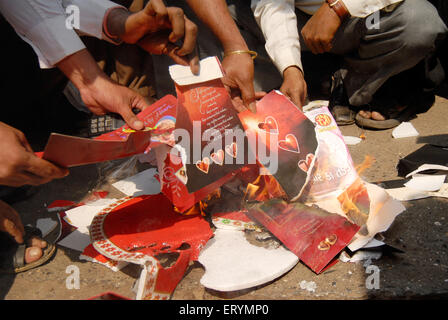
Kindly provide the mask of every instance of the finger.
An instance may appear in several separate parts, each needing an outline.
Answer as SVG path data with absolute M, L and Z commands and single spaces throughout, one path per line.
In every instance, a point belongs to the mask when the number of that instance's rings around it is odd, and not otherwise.
M 24 228 L 19 215 L 16 210 L 4 202 L 0 200 L 0 230 L 6 232 L 12 236 L 15 240 L 15 241 L 19 243 L 23 243 Z
M 257 91 L 259 92 L 255 92 L 255 99 L 258 100 L 262 99 L 267 93 L 263 91 Z
M 157 24 L 159 25 L 163 25 L 168 19 L 167 20 L 168 12 L 166 7 L 162 0 L 151 0 L 147 5 L 145 8 L 145 13 L 146 13 L 151 16 L 155 16 Z
M 319 40 L 318 40 L 316 41 L 315 42 L 315 47 L 317 54 L 321 54 L 325 52 L 325 45 L 323 41 Z
M 170 7 L 166 10 L 168 10 L 168 18 L 171 24 L 172 30 L 168 38 L 170 42 L 174 43 L 179 40 L 183 38 L 185 33 L 185 20 L 183 10 L 179 8 L 175 7 Z
M 23 235 L 24 235 L 20 230 L 18 226 L 15 223 L 8 219 L 3 218 L 3 219 L 0 223 L 0 231 L 2 231 L 7 233 L 12 237 L 13 237 L 16 242 L 20 244 L 24 242 Z
M 328 41 L 321 41 L 321 45 L 324 51 L 322 52 L 330 52 L 332 48 L 332 43 Z
M 256 113 L 256 102 L 255 93 L 253 85 L 251 82 L 245 84 L 245 86 L 241 87 L 240 88 L 241 92 L 241 96 L 243 100 L 244 104 L 252 113 Z
M 60 167 L 50 162 L 45 160 L 38 157 L 33 154 L 31 154 L 27 162 L 28 165 L 25 169 L 25 171 L 34 175 L 37 177 L 43 178 L 43 180 L 49 180 L 45 182 L 47 182 L 53 179 L 62 178 L 69 174 L 69 169 Z
M 29 152 L 32 153 L 34 152 L 31 147 L 28 141 L 27 140 L 25 135 L 21 131 L 17 130 L 16 133 L 16 135 L 24 148 Z
M 120 112 L 120 114 L 128 125 L 133 129 L 136 130 L 143 130 L 144 128 L 144 123 L 136 117 L 134 113 L 129 109 L 127 110 L 129 111 L 124 111 Z
M 178 50 L 177 55 L 182 56 L 193 53 L 196 51 L 196 42 L 198 30 L 197 26 L 187 18 L 186 17 L 184 18 L 185 24 L 185 33 L 183 37 L 183 42 L 182 47 Z
M 193 74 L 198 75 L 200 71 L 199 57 L 196 50 L 195 49 L 195 53 L 192 55 L 188 55 L 188 57 L 190 60 L 190 68 Z
M 294 104 L 300 108 L 302 105 L 301 98 L 298 92 L 294 91 L 290 91 L 286 93 L 286 94 Z

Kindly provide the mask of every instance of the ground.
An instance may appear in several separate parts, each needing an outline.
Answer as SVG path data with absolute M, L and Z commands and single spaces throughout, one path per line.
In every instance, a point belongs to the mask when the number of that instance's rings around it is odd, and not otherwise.
M 448 298 L 448 199 L 438 198 L 429 198 L 404 203 L 407 210 L 399 215 L 389 230 L 384 233 L 387 243 L 404 251 L 372 262 L 380 271 L 380 289 L 367 289 L 366 280 L 369 275 L 361 263 L 339 263 L 318 276 L 302 263 L 298 263 L 291 271 L 274 281 L 259 287 L 242 291 L 227 293 L 210 291 L 202 286 L 199 281 L 204 271 L 199 263 L 192 264 L 173 294 L 172 299 L 280 299 L 362 299 L 375 298 L 380 299 L 403 298 Z M 139 266 L 129 266 L 118 272 L 114 272 L 100 265 L 79 260 L 79 252 L 59 247 L 55 257 L 46 265 L 15 276 L 9 275 L 0 275 L 0 298 L 9 299 L 86 299 L 107 291 L 112 291 L 127 297 L 135 298 L 132 288 L 139 274 Z M 399 159 L 420 148 L 423 144 L 436 139 L 448 139 L 448 100 L 437 97 L 434 106 L 411 121 L 420 134 L 419 137 L 392 139 L 391 130 L 379 131 L 362 130 L 355 125 L 340 127 L 344 135 L 360 136 L 363 132 L 367 138 L 358 145 L 348 147 L 355 163 L 361 163 L 365 155 L 373 155 L 377 162 L 362 175 L 366 181 L 373 182 L 389 181 L 398 179 L 396 167 Z M 57 199 L 79 200 L 93 187 L 98 178 L 96 165 L 72 169 L 69 177 L 32 189 L 32 196 L 13 205 L 21 214 L 25 224 L 33 223 L 39 218 L 55 216 L 46 211 L 45 206 Z M 80 268 L 80 289 L 67 289 L 66 284 L 67 277 L 66 268 L 72 264 Z M 301 289 L 300 284 L 303 280 L 316 282 L 315 292 Z

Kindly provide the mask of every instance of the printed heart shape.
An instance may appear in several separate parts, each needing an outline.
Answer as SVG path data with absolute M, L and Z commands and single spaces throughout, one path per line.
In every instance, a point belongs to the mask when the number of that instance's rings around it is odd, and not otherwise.
M 291 152 L 298 153 L 300 153 L 299 145 L 296 137 L 292 134 L 288 134 L 285 136 L 285 140 L 283 140 L 279 141 L 279 147 L 284 150 Z
M 198 169 L 206 174 L 208 174 L 210 163 L 210 159 L 207 157 L 205 157 L 201 162 L 200 160 L 196 162 L 196 166 Z
M 298 163 L 299 168 L 303 171 L 305 172 L 309 172 L 308 171 L 314 158 L 314 154 L 310 153 L 306 155 L 306 160 L 300 160 Z
M 237 145 L 234 141 L 233 143 L 225 147 L 225 150 L 228 154 L 234 158 L 237 158 L 237 151 L 238 153 L 237 146 Z
M 221 166 L 223 165 L 224 161 L 224 151 L 221 149 L 215 153 L 215 152 L 211 154 L 210 159 L 211 157 L 212 161 Z
M 314 154 L 310 153 L 308 154 L 307 154 L 306 158 L 306 162 L 308 166 L 310 166 L 314 158 Z
M 262 130 L 268 133 L 278 133 L 278 126 L 277 122 L 275 118 L 271 116 L 267 116 L 264 121 L 264 122 L 259 123 L 258 127 Z
M 308 166 L 307 161 L 303 160 L 301 160 L 298 162 L 298 166 L 302 171 L 307 172 L 308 172 L 309 168 L 309 164 Z

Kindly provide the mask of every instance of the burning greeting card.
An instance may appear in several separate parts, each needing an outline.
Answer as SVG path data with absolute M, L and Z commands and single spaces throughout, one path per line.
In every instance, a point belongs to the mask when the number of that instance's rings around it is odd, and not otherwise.
M 289 200 L 294 200 L 299 197 L 308 178 L 308 170 L 313 167 L 316 150 L 318 144 L 313 123 L 285 96 L 277 91 L 272 91 L 257 103 L 257 114 L 246 111 L 239 114 L 247 135 L 251 151 L 254 151 L 258 162 L 266 168 L 266 173 L 273 175 L 283 189 Z
M 196 76 L 192 74 L 189 67 L 175 65 L 170 67 L 170 74 L 176 85 L 178 100 L 178 113 L 175 132 L 177 152 L 182 160 L 182 175 L 178 176 L 179 180 L 184 183 L 190 193 L 195 192 L 227 176 L 243 167 L 245 163 L 247 151 L 245 150 L 246 140 L 244 132 L 228 93 L 220 79 L 224 76 L 219 61 L 216 57 L 205 58 L 200 63 L 200 74 Z

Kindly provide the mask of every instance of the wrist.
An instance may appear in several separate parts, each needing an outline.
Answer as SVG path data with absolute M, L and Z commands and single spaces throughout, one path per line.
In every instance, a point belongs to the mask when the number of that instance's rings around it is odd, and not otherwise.
M 284 79 L 290 77 L 299 77 L 303 78 L 304 77 L 303 72 L 298 66 L 294 65 L 286 67 L 283 72 L 283 77 Z
M 326 3 L 332 11 L 334 11 L 339 18 L 340 18 L 341 22 L 343 21 L 350 16 L 350 14 L 348 10 L 342 0 L 326 0 Z

